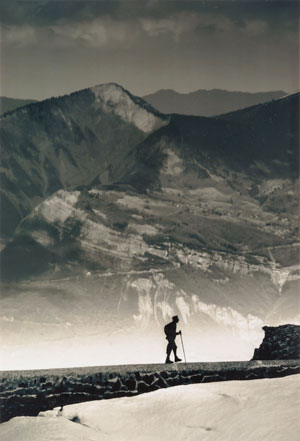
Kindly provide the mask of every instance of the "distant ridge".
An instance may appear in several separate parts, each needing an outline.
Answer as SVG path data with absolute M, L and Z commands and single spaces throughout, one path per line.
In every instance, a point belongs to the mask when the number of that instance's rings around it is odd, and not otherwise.
M 0 97 L 0 114 L 2 114 L 15 110 L 15 109 L 32 103 L 37 102 L 37 100 L 29 99 L 18 99 L 6 97 Z
M 287 93 L 281 90 L 276 91 L 252 93 L 235 91 L 229 91 L 220 89 L 204 90 L 201 89 L 190 93 L 179 93 L 170 89 L 163 89 L 151 94 L 142 97 L 162 113 L 177 113 L 186 115 L 209 116 L 213 116 L 230 112 L 283 97 Z

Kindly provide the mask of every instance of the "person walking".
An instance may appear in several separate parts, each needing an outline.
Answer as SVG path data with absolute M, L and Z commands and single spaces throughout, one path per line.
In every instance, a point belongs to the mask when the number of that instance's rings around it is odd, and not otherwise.
M 174 355 L 174 361 L 177 362 L 182 361 L 177 355 L 177 347 L 175 341 L 177 335 L 181 335 L 181 331 L 177 332 L 176 327 L 179 320 L 178 316 L 177 315 L 172 317 L 172 322 L 168 323 L 164 328 L 165 335 L 168 342 L 167 349 L 166 348 L 167 357 L 165 363 L 173 363 L 170 359 L 171 352 L 173 351 Z

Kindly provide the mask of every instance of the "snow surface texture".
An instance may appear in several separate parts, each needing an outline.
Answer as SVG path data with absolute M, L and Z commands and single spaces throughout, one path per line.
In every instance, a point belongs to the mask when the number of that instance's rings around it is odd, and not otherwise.
M 89 402 L 66 406 L 61 411 L 58 407 L 52 411 L 43 412 L 37 417 L 16 417 L 0 426 L 0 437 L 2 441 L 71 441 L 83 440 L 88 441 L 158 441 L 239 441 L 299 441 L 300 425 L 299 413 L 300 405 L 300 395 L 299 388 L 300 374 L 279 379 L 265 379 L 249 381 L 238 381 L 179 386 L 135 397 Z

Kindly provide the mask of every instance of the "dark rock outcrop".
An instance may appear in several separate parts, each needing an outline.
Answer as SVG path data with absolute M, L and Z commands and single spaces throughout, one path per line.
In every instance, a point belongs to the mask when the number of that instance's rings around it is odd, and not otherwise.
M 276 327 L 270 327 L 266 326 L 262 328 L 265 332 L 265 336 L 262 343 L 259 348 L 255 349 L 253 360 L 272 360 L 276 359 L 281 360 L 300 359 L 300 326 L 297 325 L 288 324 Z

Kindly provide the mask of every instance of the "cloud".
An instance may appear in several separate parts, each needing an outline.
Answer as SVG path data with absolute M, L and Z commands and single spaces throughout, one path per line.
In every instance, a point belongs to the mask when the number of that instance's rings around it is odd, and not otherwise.
M 165 33 L 175 33 L 176 31 L 176 23 L 174 20 L 170 19 L 159 19 L 142 18 L 140 21 L 141 27 L 143 31 L 151 37 L 157 37 Z
M 182 91 L 216 87 L 256 91 L 279 88 L 292 91 L 297 88 L 297 72 L 299 23 L 297 18 L 299 6 L 289 1 L 276 7 L 273 1 L 250 2 L 234 1 L 215 2 L 211 1 L 123 0 L 17 1 L 12 0 L 0 2 L 0 14 L 3 25 L 2 42 L 10 50 L 3 50 L 7 73 L 3 93 L 24 96 L 23 80 L 33 97 L 40 98 L 81 88 L 89 84 L 112 81 L 121 83 L 133 92 L 142 95 L 163 88 L 171 88 Z M 43 74 L 37 75 L 36 65 Z
M 170 16 L 167 18 L 143 18 L 139 19 L 142 30 L 150 37 L 160 37 L 168 34 L 177 42 L 182 38 L 186 36 L 193 36 L 195 38 L 201 38 L 200 34 L 207 33 L 222 32 L 231 31 L 236 25 L 229 19 L 225 17 L 206 13 L 190 13 L 182 12 Z
M 121 48 L 128 48 L 138 40 L 138 28 L 134 22 L 116 20 L 109 17 L 104 17 L 91 20 L 67 24 L 60 24 L 49 27 L 57 39 L 57 44 L 70 45 L 81 45 L 93 48 L 112 48 L 116 47 Z
M 141 29 L 140 31 L 134 22 L 114 20 L 109 17 L 103 17 L 90 20 L 81 21 L 81 22 L 60 23 L 48 26 L 34 27 L 30 25 L 16 26 L 18 25 L 6 25 L 2 27 L 1 40 L 2 45 L 9 47 L 31 47 L 37 45 L 41 48 L 60 48 L 76 47 L 103 48 L 128 48 L 138 40 L 138 33 L 141 34 Z
M 50 26 L 60 22 L 69 23 L 80 22 L 83 20 L 100 17 L 106 15 L 115 16 L 120 6 L 120 0 L 91 0 L 41 0 L 27 1 L 12 0 L 0 2 L 0 10 L 1 22 L 10 25 L 18 25 L 28 24 L 39 27 L 42 26 Z
M 279 29 L 291 25 L 298 27 L 299 2 L 295 0 L 285 2 L 274 0 L 255 2 L 248 0 L 217 1 L 211 0 L 201 1 L 187 0 L 183 1 L 149 0 L 69 0 L 45 0 L 25 1 L 11 0 L 0 2 L 0 14 L 2 23 L 14 25 L 51 26 L 60 23 L 68 24 L 106 17 L 118 20 L 136 20 L 140 19 L 151 20 L 167 20 L 171 17 L 182 15 L 191 16 L 196 15 L 204 17 L 209 15 L 217 20 L 224 19 L 234 23 L 261 20 Z
M 244 27 L 244 32 L 250 36 L 259 36 L 266 33 L 269 29 L 269 27 L 266 21 L 260 20 L 247 20 Z
M 94 48 L 114 48 L 127 49 L 133 47 L 140 47 L 145 43 L 161 39 L 162 43 L 171 41 L 176 44 L 184 40 L 197 42 L 204 38 L 208 38 L 221 33 L 229 38 L 235 39 L 241 37 L 251 38 L 267 34 L 275 23 L 277 33 L 291 28 L 293 22 L 291 9 L 286 8 L 282 17 L 282 22 L 278 22 L 279 8 L 275 8 L 271 15 L 266 14 L 266 8 L 259 8 L 258 12 L 246 5 L 241 6 L 234 2 L 226 7 L 220 3 L 208 2 L 145 1 L 129 2 L 123 0 L 84 2 L 79 0 L 70 2 L 60 1 L 26 2 L 14 3 L 14 8 L 10 5 L 2 6 L 3 23 L 5 23 L 3 41 L 9 46 L 32 46 L 38 42 L 40 46 L 44 45 L 50 48 L 80 46 Z
M 92 47 L 99 47 L 103 46 L 107 44 L 108 38 L 108 34 L 106 26 L 100 21 L 95 20 L 91 22 L 73 23 L 65 25 L 66 24 L 61 24 L 53 26 L 50 29 L 53 31 L 54 35 L 66 43 L 82 43 Z
M 1 42 L 3 45 L 17 47 L 23 47 L 30 46 L 37 43 L 38 39 L 36 30 L 31 26 L 26 25 L 22 26 L 3 26 L 1 34 Z
M 93 48 L 102 48 L 106 47 L 111 48 L 115 47 L 128 48 L 146 41 L 149 39 L 161 38 L 165 37 L 170 38 L 175 42 L 179 42 L 181 38 L 194 32 L 199 24 L 206 20 L 195 14 L 189 14 L 182 13 L 166 18 L 138 18 L 137 20 L 129 18 L 123 20 L 107 16 L 79 22 L 61 23 L 50 27 L 51 30 L 63 45 L 80 44 Z
M 167 18 L 140 18 L 136 20 L 129 18 L 123 19 L 113 18 L 109 16 L 99 17 L 89 20 L 84 20 L 80 22 L 60 23 L 49 27 L 54 34 L 62 44 L 66 45 L 75 44 L 81 44 L 93 48 L 102 48 L 106 47 L 111 48 L 115 47 L 124 48 L 129 48 L 135 45 L 138 45 L 150 38 L 170 37 L 175 41 L 179 41 L 182 35 L 189 33 L 195 29 L 200 19 L 195 15 L 178 14 Z

